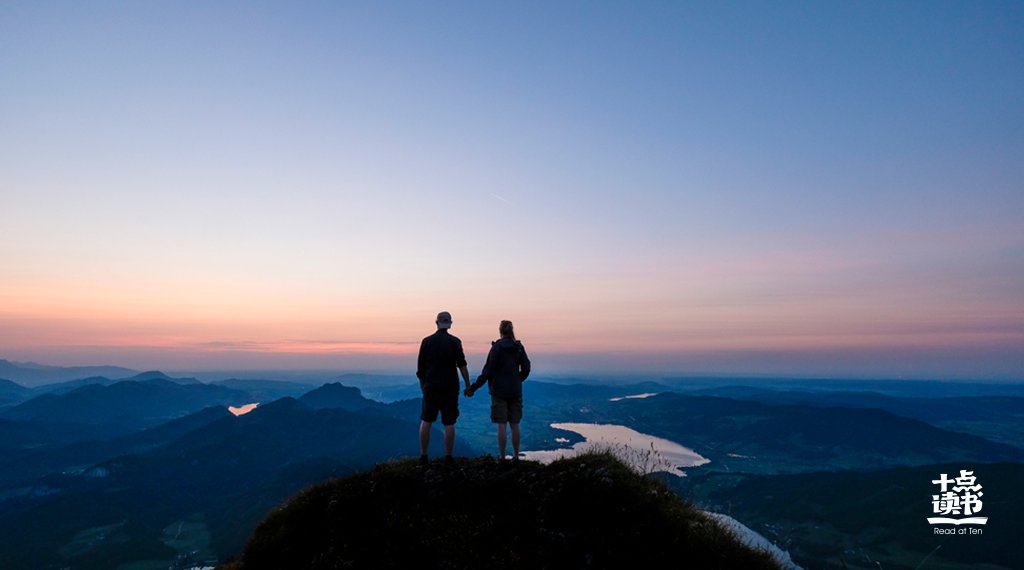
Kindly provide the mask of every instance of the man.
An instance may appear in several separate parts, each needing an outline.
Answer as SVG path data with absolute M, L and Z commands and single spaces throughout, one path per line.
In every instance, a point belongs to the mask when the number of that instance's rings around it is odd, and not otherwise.
M 458 405 L 459 383 L 457 372 L 460 372 L 467 388 L 469 387 L 469 377 L 467 364 L 461 340 L 447 332 L 452 325 L 452 318 L 449 312 L 443 311 L 438 314 L 436 319 L 437 331 L 422 340 L 419 352 L 416 374 L 419 380 L 423 397 L 419 435 L 421 455 L 420 460 L 421 464 L 427 464 L 429 443 L 432 424 L 440 413 L 444 429 L 445 465 L 454 465 L 452 454 L 455 435 L 455 422 L 459 415 Z
M 520 445 L 520 433 L 519 424 L 522 417 L 522 382 L 530 375 L 531 365 L 523 344 L 515 339 L 512 321 L 503 320 L 499 325 L 500 339 L 493 342 L 484 367 L 478 379 L 466 391 L 467 397 L 472 397 L 476 390 L 486 381 L 491 395 L 491 421 L 497 425 L 497 437 L 500 454 L 499 459 L 504 461 L 506 449 L 506 422 L 511 426 L 513 454 L 513 462 L 518 461 Z

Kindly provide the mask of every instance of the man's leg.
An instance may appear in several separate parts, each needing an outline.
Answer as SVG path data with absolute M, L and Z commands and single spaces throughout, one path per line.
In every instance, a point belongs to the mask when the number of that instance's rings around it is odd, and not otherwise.
M 431 429 L 432 427 L 432 423 L 421 420 L 419 436 L 421 456 L 426 456 L 428 453 Z
M 455 425 L 454 424 L 450 425 L 446 425 L 444 428 L 444 438 L 445 450 L 446 456 L 451 457 L 452 455 L 455 437 Z
M 497 426 L 497 437 L 498 445 L 500 453 L 499 457 L 500 461 L 505 459 L 506 451 L 506 423 L 498 423 Z
M 511 429 L 511 433 L 512 445 L 514 454 L 513 458 L 518 458 L 519 454 L 520 446 L 520 427 L 518 422 L 514 423 L 510 423 Z
M 445 465 L 454 465 L 454 460 L 452 456 L 454 445 L 456 431 L 455 424 L 459 416 L 458 403 L 459 393 L 456 391 L 445 395 L 441 407 L 442 422 L 444 427 Z

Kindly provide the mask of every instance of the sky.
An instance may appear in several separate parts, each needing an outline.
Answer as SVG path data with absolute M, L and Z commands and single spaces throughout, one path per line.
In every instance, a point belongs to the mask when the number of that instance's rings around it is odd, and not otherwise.
M 502 318 L 512 320 L 539 373 L 646 373 L 895 378 L 1024 379 L 1024 4 L 1015 2 L 43 2 L 0 3 L 0 358 L 63 365 L 111 364 L 143 369 L 325 369 L 412 372 L 420 339 L 433 331 L 436 312 L 450 310 L 475 375 Z

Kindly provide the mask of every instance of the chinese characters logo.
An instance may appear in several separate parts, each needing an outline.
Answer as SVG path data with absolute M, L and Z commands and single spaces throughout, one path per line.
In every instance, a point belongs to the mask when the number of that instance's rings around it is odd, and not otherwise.
M 987 523 L 987 517 L 981 517 L 971 516 L 981 511 L 983 506 L 981 498 L 984 494 L 982 490 L 982 485 L 978 484 L 973 471 L 961 470 L 959 478 L 951 479 L 944 473 L 931 483 L 939 486 L 939 494 L 932 496 L 933 513 L 942 516 L 928 518 L 929 524 L 978 524 L 983 525 Z M 962 516 L 960 518 L 951 518 L 950 515 Z

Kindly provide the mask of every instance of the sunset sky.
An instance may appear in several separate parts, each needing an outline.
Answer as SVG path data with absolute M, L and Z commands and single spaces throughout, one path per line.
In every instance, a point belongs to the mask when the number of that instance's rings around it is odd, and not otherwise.
M 539 373 L 757 374 L 838 377 L 1024 379 L 1024 2 L 75 2 L 0 3 L 0 358 L 64 365 L 111 364 L 143 369 L 192 370 L 255 368 L 412 371 L 420 338 L 432 332 L 435 313 L 450 310 L 476 373 L 500 319 L 512 319 Z

